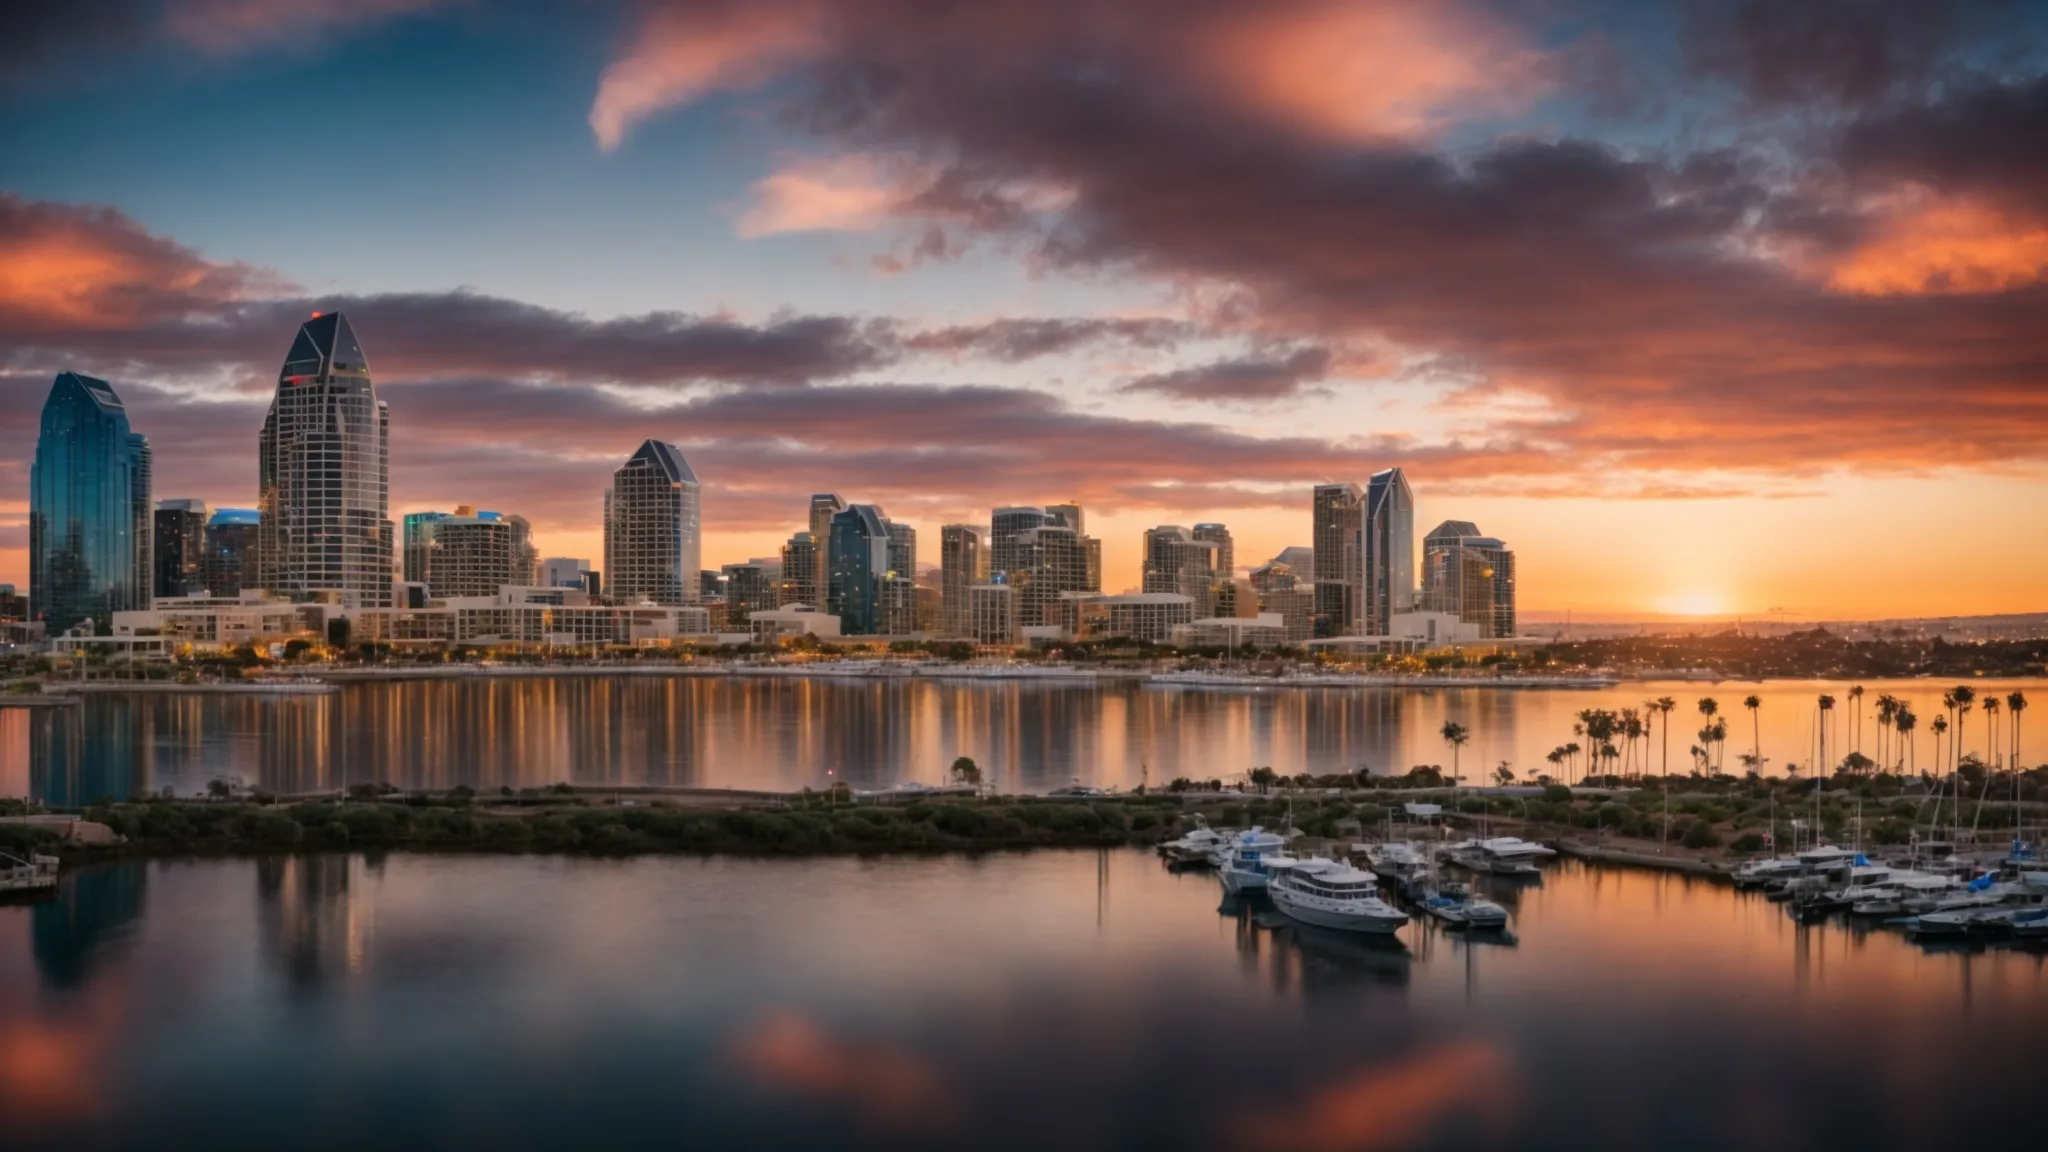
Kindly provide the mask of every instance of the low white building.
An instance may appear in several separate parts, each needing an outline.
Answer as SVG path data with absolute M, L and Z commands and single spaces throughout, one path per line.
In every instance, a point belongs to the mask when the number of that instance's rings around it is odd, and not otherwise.
M 838 639 L 841 634 L 841 619 L 836 615 L 816 610 L 808 605 L 793 603 L 780 608 L 752 612 L 747 620 L 756 643 L 769 644 L 808 635 L 824 640 Z
M 156 599 L 150 609 L 114 612 L 111 620 L 113 637 L 163 637 L 171 641 L 171 650 L 184 645 L 207 648 L 282 642 L 297 638 L 323 639 L 328 617 L 341 614 L 338 606 L 322 603 L 299 603 L 254 592 L 245 592 L 233 597 L 193 597 Z
M 1177 593 L 1128 593 L 1103 597 L 1099 602 L 1105 614 L 1102 634 L 1113 637 L 1127 637 L 1161 643 L 1171 641 L 1175 627 L 1192 624 L 1194 601 L 1190 596 Z
M 710 615 L 703 607 L 646 604 L 613 605 L 595 604 L 587 593 L 563 587 L 503 586 L 495 596 L 445 598 L 419 608 L 363 609 L 351 614 L 352 641 L 410 645 L 457 644 L 488 646 L 513 644 L 562 646 L 660 644 L 709 633 Z
M 1017 643 L 1018 608 L 1015 590 L 1007 584 L 971 584 L 967 589 L 967 628 L 969 636 L 977 643 L 1007 645 Z
M 1172 637 L 1174 645 L 1184 647 L 1268 648 L 1280 646 L 1288 641 L 1285 619 L 1279 613 L 1265 613 L 1254 617 L 1218 617 L 1201 619 L 1175 628 Z

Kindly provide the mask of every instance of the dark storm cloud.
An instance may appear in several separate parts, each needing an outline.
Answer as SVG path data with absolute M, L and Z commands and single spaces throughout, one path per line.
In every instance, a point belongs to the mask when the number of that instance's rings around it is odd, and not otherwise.
M 1302 348 L 1284 356 L 1252 356 L 1219 360 L 1203 365 L 1140 377 L 1123 386 L 1125 392 L 1148 392 L 1189 400 L 1272 400 L 1300 396 L 1309 384 L 1322 380 L 1330 372 L 1332 356 L 1325 348 Z

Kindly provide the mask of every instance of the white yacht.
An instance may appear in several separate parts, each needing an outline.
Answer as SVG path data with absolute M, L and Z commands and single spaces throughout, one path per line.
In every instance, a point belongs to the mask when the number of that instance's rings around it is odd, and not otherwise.
M 1392 883 L 1405 892 L 1423 880 L 1431 871 L 1431 861 L 1428 851 L 1413 841 L 1390 841 L 1368 845 L 1363 851 L 1369 870 Z
M 1210 851 L 1226 837 L 1203 824 L 1178 839 L 1166 841 L 1159 846 L 1159 853 L 1170 861 L 1183 864 L 1202 863 L 1207 861 Z
M 1730 875 L 1736 888 L 1751 888 L 1762 887 L 1774 881 L 1786 879 L 1799 875 L 1806 867 L 1795 857 L 1775 857 L 1767 859 L 1751 861 L 1740 866 Z
M 1271 873 L 1265 863 L 1268 858 L 1283 855 L 1287 840 L 1279 834 L 1255 826 L 1226 843 L 1224 859 L 1218 867 L 1219 878 L 1225 890 L 1233 894 L 1266 890 Z
M 1267 891 L 1275 906 L 1292 919 L 1316 927 L 1375 934 L 1390 934 L 1407 922 L 1408 917 L 1379 898 L 1376 877 L 1351 865 L 1321 858 L 1293 861 L 1285 868 L 1273 868 Z
M 1556 855 L 1556 851 L 1541 844 L 1514 837 L 1496 837 L 1487 839 L 1469 840 L 1448 846 L 1444 851 L 1448 858 L 1461 866 L 1476 872 L 1515 877 L 1533 877 L 1541 874 L 1536 861 Z

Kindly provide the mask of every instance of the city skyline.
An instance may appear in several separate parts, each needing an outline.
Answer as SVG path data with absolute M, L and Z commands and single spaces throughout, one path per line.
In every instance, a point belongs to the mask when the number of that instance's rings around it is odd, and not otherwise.
M 519 512 L 547 555 L 600 557 L 602 479 L 644 438 L 673 442 L 704 473 L 704 568 L 780 554 L 812 492 L 838 491 L 880 505 L 927 536 L 1018 501 L 1085 505 L 1108 589 L 1140 586 L 1144 531 L 1162 524 L 1228 523 L 1242 569 L 1312 537 L 1302 492 L 1400 467 L 1415 482 L 1418 528 L 1452 518 L 1486 525 L 1516 547 L 1521 616 L 1869 618 L 2040 610 L 2048 541 L 2008 528 L 2048 512 L 2048 432 L 2038 403 L 2048 256 L 2032 146 L 2043 132 L 2038 14 L 1946 22 L 1900 10 L 1798 23 L 1766 4 L 1685 18 L 1674 5 L 1564 15 L 1473 3 L 1357 5 L 1288 0 L 1246 14 L 1199 3 L 1166 21 L 1154 0 L 1116 0 L 1132 21 L 1090 21 L 1075 4 L 977 5 L 923 27 L 915 5 L 861 0 L 842 15 L 766 0 L 740 19 L 701 2 L 529 8 L 486 24 L 457 4 L 198 6 L 177 20 L 136 5 L 88 35 L 60 10 L 17 40 L 0 116 L 11 159 L 0 202 L 0 581 L 28 585 L 28 479 L 40 396 L 59 370 L 107 379 L 156 448 L 158 496 L 257 507 L 244 448 L 275 380 L 280 329 L 341 309 L 361 328 L 392 416 L 389 518 L 471 502 Z M 312 117 L 348 162 L 311 184 L 257 162 Z M 827 116 L 833 79 L 876 69 L 903 80 Z M 1358 68 L 1315 67 L 1317 44 L 1353 55 Z M 1960 564 L 1987 539 L 2009 541 L 1992 564 Z M 276 100 L 285 76 L 318 102 Z

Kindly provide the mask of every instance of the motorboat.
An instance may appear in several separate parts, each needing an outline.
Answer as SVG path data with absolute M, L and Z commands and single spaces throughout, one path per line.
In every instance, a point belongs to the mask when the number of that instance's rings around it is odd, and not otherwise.
M 1418 904 L 1425 913 L 1452 927 L 1461 927 L 1476 931 L 1499 930 L 1507 926 L 1509 915 L 1505 907 L 1476 895 L 1466 885 L 1455 882 L 1446 882 L 1435 886 L 1434 891 L 1425 892 Z
M 1946 877 L 1904 869 L 1895 869 L 1885 880 L 1850 892 L 1850 906 L 1851 913 L 1861 916 L 1890 916 L 1908 912 L 1930 911 L 1939 899 L 1959 889 L 1955 882 Z
M 1389 881 L 1404 893 L 1410 892 L 1431 873 L 1431 861 L 1428 852 L 1413 841 L 1390 841 L 1369 845 L 1364 850 L 1368 869 L 1378 876 Z
M 1226 842 L 1223 861 L 1217 869 L 1219 878 L 1226 891 L 1235 894 L 1265 890 L 1271 876 L 1265 862 L 1268 857 L 1284 855 L 1287 840 L 1282 836 L 1256 826 Z
M 1203 825 L 1176 839 L 1159 844 L 1159 853 L 1172 862 L 1180 864 L 1203 864 L 1208 862 L 1210 851 L 1226 839 L 1224 835 Z
M 1292 861 L 1285 868 L 1272 868 L 1267 892 L 1275 907 L 1295 921 L 1317 927 L 1372 934 L 1391 934 L 1408 921 L 1407 915 L 1380 899 L 1376 877 L 1349 864 L 1318 857 Z
M 1759 888 L 1775 881 L 1788 879 L 1802 873 L 1805 866 L 1795 857 L 1774 857 L 1769 859 L 1752 861 L 1739 866 L 1730 876 L 1736 888 Z
M 1449 847 L 1446 854 L 1455 863 L 1472 871 L 1506 877 L 1529 878 L 1541 876 L 1535 861 L 1557 855 L 1555 850 L 1541 844 L 1514 837 L 1498 837 L 1464 841 Z

